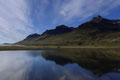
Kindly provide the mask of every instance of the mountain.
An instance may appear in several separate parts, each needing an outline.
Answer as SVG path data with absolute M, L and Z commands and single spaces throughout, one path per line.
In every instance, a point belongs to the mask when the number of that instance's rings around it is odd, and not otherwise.
M 2 46 L 8 46 L 13 44 L 10 43 L 4 43 L 0 44 Z
M 38 33 L 38 36 L 34 36 L 34 33 L 32 37 L 30 34 L 27 38 L 22 41 L 21 41 L 16 44 L 33 45 L 54 45 L 65 46 L 69 45 L 80 46 L 119 46 L 120 44 L 120 20 L 111 20 L 104 18 L 100 16 L 97 16 L 95 17 L 91 20 L 85 23 L 80 25 L 76 28 L 70 27 L 68 27 L 64 25 L 57 26 L 55 29 L 48 30 L 44 32 L 44 33 L 40 35 Z
M 42 35 L 57 35 L 67 33 L 73 31 L 74 29 L 75 28 L 71 27 L 70 28 L 64 25 L 59 25 L 61 26 L 58 26 L 54 29 L 45 31 Z
M 36 38 L 40 37 L 40 35 L 36 33 L 34 34 L 32 34 L 26 37 L 23 41 L 31 41 L 35 39 Z
M 73 27 L 69 27 L 64 25 L 59 25 L 61 26 L 58 26 L 54 29 L 48 30 L 44 32 L 41 36 L 36 39 L 36 41 L 41 41 L 46 39 L 47 38 L 54 36 L 60 35 L 71 32 L 75 29 Z

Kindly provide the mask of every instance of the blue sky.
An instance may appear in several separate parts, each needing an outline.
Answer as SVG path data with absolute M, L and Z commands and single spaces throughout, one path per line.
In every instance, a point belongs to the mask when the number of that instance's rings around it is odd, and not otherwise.
M 120 0 L 0 0 L 0 43 L 9 42 L 16 42 L 21 40 L 25 38 L 27 35 L 35 33 L 40 33 L 40 34 L 46 30 L 49 29 L 55 28 L 56 26 L 64 24 L 71 27 L 76 27 L 82 23 L 83 23 L 90 20 L 91 18 L 95 16 L 100 15 L 106 18 L 113 19 L 120 19 Z

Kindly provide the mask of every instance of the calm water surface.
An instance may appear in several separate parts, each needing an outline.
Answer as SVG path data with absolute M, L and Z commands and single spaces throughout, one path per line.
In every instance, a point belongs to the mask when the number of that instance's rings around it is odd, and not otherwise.
M 57 51 L 51 50 L 31 50 L 29 51 L 0 51 L 0 80 L 120 80 L 120 69 L 119 51 L 113 51 L 109 50 L 105 51 L 97 50 L 90 51 L 82 50 L 55 50 Z M 115 61 L 114 59 L 109 56 L 116 57 Z M 105 56 L 105 60 L 104 58 Z M 112 55 L 113 54 L 115 55 Z M 97 57 L 98 56 L 100 57 Z

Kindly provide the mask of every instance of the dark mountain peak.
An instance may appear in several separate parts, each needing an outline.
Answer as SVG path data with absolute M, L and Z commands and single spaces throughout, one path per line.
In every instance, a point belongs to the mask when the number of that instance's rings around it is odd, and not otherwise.
M 113 20 L 104 18 L 99 15 L 95 17 L 89 22 L 96 23 L 104 24 L 111 25 L 119 25 L 120 24 L 120 20 Z
M 33 33 L 35 34 L 28 35 L 24 40 L 26 41 L 33 40 L 35 38 L 39 37 L 40 35 L 41 34 Z
M 88 30 L 88 29 L 93 30 L 97 30 L 106 32 L 111 31 L 119 31 L 120 29 L 120 25 L 119 20 L 112 20 L 104 18 L 99 15 L 95 17 L 90 21 L 83 24 L 78 27 L 79 29 L 83 29 Z
M 99 23 L 103 21 L 108 21 L 108 19 L 103 18 L 103 17 L 99 15 L 95 17 L 90 21 L 92 22 Z
M 103 19 L 103 17 L 99 15 L 93 18 L 94 19 Z
M 37 37 L 41 35 L 39 34 L 35 33 L 28 36 L 29 37 Z
M 70 28 L 68 26 L 64 25 L 59 25 L 61 26 L 57 26 L 56 29 L 61 29 Z
M 95 17 L 89 22 L 94 23 L 107 25 L 115 25 L 115 26 L 120 24 L 120 20 L 113 20 L 101 17 L 100 15 L 99 15 Z
M 58 26 L 54 29 L 49 30 L 45 31 L 42 35 L 46 35 L 44 34 L 51 35 L 55 35 L 67 33 L 73 31 L 74 28 L 69 27 L 64 25 L 59 25 L 61 26 Z
M 99 15 L 97 16 L 95 17 L 97 18 L 104 18 L 100 15 Z

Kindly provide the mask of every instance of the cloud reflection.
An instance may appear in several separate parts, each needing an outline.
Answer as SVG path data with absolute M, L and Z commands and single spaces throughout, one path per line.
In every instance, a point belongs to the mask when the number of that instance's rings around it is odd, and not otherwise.
M 120 74 L 115 73 L 111 73 L 103 75 L 100 79 L 97 75 L 95 75 L 91 72 L 81 67 L 77 64 L 68 64 L 64 66 L 57 65 L 54 61 L 51 61 L 47 60 L 40 55 L 41 53 L 46 52 L 44 51 L 1 51 L 0 54 L 0 80 L 114 80 L 119 80 L 120 78 Z M 30 54 L 39 54 L 39 55 L 33 56 Z M 111 78 L 112 76 L 112 79 Z

